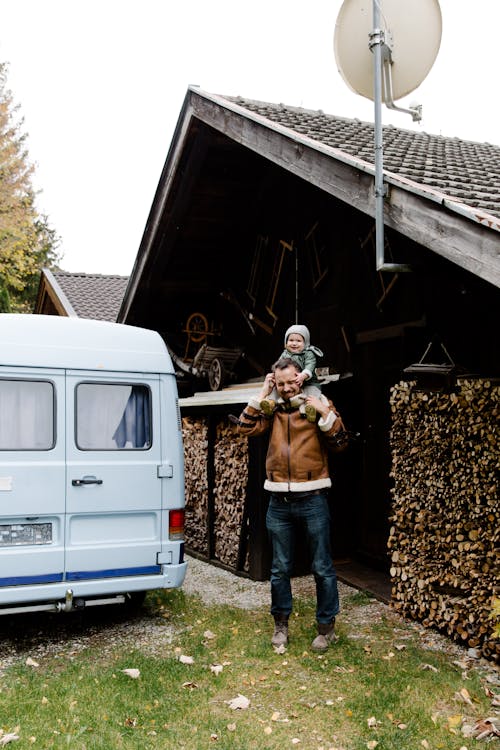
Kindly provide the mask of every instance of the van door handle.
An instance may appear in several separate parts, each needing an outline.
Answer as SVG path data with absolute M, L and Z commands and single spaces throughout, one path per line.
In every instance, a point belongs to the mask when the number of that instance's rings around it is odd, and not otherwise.
M 72 486 L 77 486 L 95 484 L 99 485 L 103 484 L 103 480 L 95 477 L 86 477 L 79 479 L 72 479 Z

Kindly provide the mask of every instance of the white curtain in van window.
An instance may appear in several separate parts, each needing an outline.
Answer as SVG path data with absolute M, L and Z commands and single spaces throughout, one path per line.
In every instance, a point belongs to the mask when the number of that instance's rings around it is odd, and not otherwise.
M 42 381 L 4 380 L 0 379 L 0 450 L 48 450 L 53 447 L 54 433 L 54 395 L 52 383 Z
M 132 386 L 108 384 L 79 384 L 77 390 L 77 443 L 78 447 L 85 450 L 100 449 L 117 449 L 117 444 L 114 438 L 114 434 L 120 422 L 132 390 Z

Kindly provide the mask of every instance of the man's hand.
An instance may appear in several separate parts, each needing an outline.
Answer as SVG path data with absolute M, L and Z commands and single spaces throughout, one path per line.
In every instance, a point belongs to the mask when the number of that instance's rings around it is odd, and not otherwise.
M 273 372 L 269 372 L 265 377 L 264 383 L 262 389 L 258 398 L 260 401 L 266 399 L 269 394 L 271 393 L 275 386 L 275 376 Z

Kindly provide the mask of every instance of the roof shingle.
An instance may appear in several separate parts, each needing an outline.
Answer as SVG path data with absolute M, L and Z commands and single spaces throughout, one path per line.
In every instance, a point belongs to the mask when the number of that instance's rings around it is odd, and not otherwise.
M 383 128 L 384 160 L 384 169 L 453 197 L 473 208 L 479 209 L 500 218 L 500 147 L 487 143 L 479 143 L 448 137 L 403 129 L 390 125 Z M 238 97 L 224 97 L 238 105 L 263 117 L 315 140 L 372 164 L 374 163 L 374 124 L 284 105 L 261 102 Z
M 61 271 L 52 271 L 52 274 L 60 288 L 70 303 L 78 317 L 115 322 L 117 317 L 128 282 L 128 277 L 113 275 L 107 275 L 76 273 Z

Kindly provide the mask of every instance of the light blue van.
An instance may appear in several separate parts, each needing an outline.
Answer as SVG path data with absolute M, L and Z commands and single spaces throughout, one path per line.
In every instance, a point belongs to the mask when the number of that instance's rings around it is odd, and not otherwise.
M 79 607 L 140 599 L 146 590 L 181 586 L 185 577 L 184 546 L 184 474 L 181 423 L 175 375 L 166 346 L 157 332 L 113 323 L 53 316 L 0 314 L 0 614 L 44 610 L 66 611 Z

